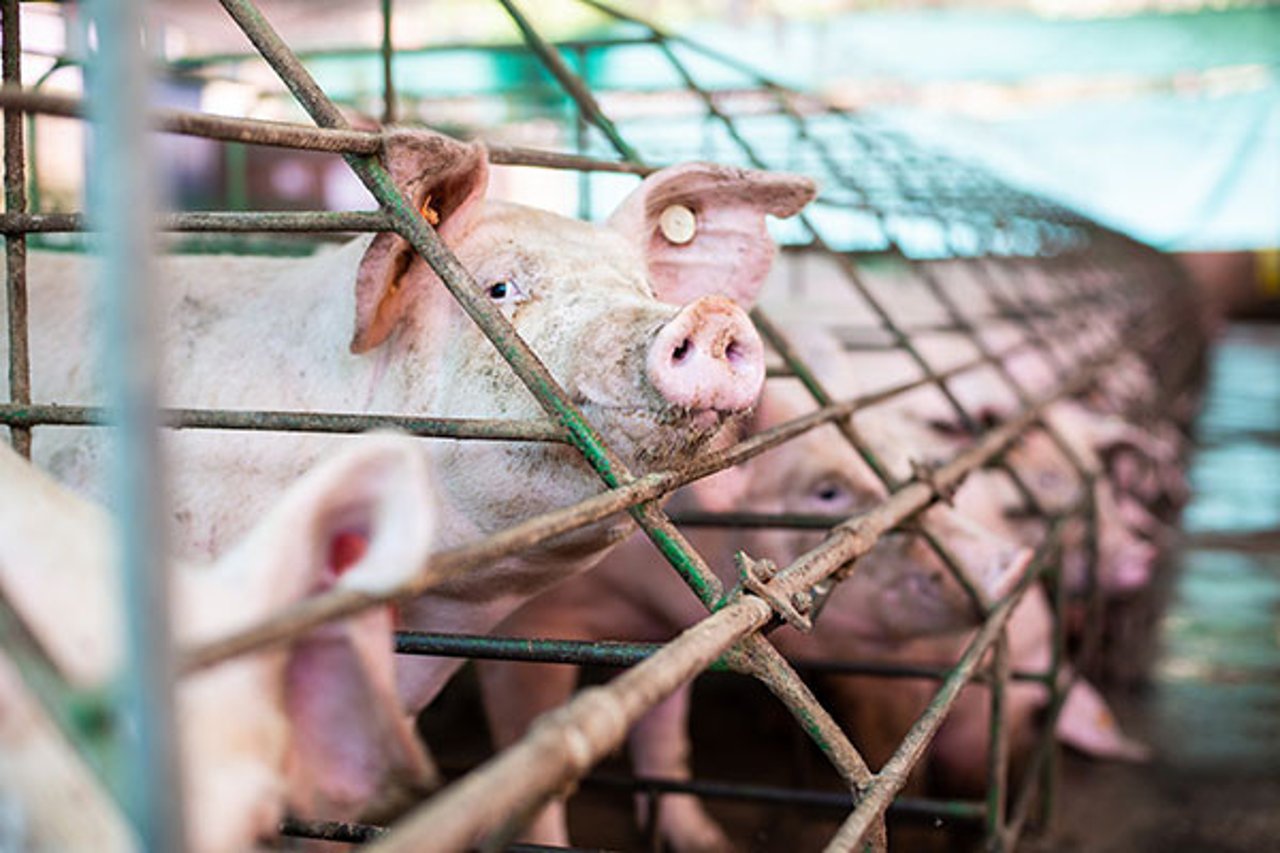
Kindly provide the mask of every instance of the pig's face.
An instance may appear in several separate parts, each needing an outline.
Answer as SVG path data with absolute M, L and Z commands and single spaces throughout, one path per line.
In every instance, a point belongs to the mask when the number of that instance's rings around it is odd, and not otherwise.
M 973 625 L 979 614 L 952 574 L 918 534 L 890 534 L 855 564 L 850 577 L 838 586 L 820 621 L 826 631 L 851 633 L 865 640 L 890 642 L 957 630 Z M 883 486 L 833 426 L 816 429 L 749 464 L 749 484 L 743 499 L 744 507 L 756 511 L 826 515 L 845 517 L 872 508 L 887 496 Z M 931 531 L 956 555 L 970 581 L 990 597 L 999 597 L 1026 564 L 1027 554 L 1015 544 L 987 532 L 940 506 L 930 510 L 923 516 Z M 754 556 L 770 557 L 780 565 L 788 564 L 821 541 L 824 531 L 765 529 L 744 533 L 745 548 Z M 760 403 L 759 424 L 763 428 L 794 418 L 812 406 L 805 392 L 794 383 L 774 384 L 767 389 Z
M 761 343 L 739 307 L 721 296 L 705 296 L 694 303 L 697 315 L 657 299 L 636 249 L 614 230 L 515 205 L 489 203 L 483 217 L 458 249 L 460 259 L 597 429 L 601 430 L 627 461 L 643 469 L 672 464 L 713 437 L 727 420 L 744 414 L 756 399 L 762 379 Z M 449 385 L 440 401 L 450 412 L 465 409 L 481 395 L 509 416 L 534 417 L 540 410 L 496 351 L 467 320 L 460 321 L 456 339 L 461 343 L 446 358 L 446 371 L 467 381 Z M 687 395 L 665 394 L 649 368 L 662 334 L 680 315 L 683 325 L 705 327 L 724 337 L 721 385 Z
M 387 163 L 402 190 L 423 213 L 439 220 L 438 230 L 490 301 L 496 305 L 626 463 L 640 472 L 685 461 L 712 439 L 727 422 L 751 410 L 763 381 L 763 348 L 745 312 L 765 279 L 774 249 L 764 225 L 765 214 L 792 215 L 814 195 L 809 180 L 695 163 L 663 170 L 648 177 L 604 226 L 586 223 L 518 205 L 484 201 L 487 163 L 483 149 L 429 134 L 405 132 L 388 136 Z M 543 412 L 484 335 L 471 323 L 427 266 L 397 236 L 385 234 L 371 241 L 357 275 L 355 352 L 363 352 L 391 339 L 412 380 L 428 387 L 431 413 L 460 417 L 534 418 Z M 437 445 L 441 487 L 478 532 L 492 531 L 599 491 L 599 482 L 574 450 L 560 444 Z M 594 548 L 594 531 L 570 538 L 568 548 Z

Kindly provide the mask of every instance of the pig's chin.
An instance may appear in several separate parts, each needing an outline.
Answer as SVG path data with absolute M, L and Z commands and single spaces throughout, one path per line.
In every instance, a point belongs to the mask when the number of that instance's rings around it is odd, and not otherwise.
M 601 431 L 607 442 L 641 473 L 681 464 L 705 447 L 727 426 L 743 418 L 741 413 L 728 413 L 713 409 L 693 409 L 673 407 L 658 410 L 642 407 L 607 406 L 586 402 L 581 405 L 589 421 Z

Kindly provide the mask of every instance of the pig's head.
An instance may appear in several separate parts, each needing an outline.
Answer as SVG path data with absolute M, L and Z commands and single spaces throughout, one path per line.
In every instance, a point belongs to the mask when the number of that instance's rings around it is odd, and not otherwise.
M 917 532 L 890 533 L 854 566 L 851 575 L 837 587 L 819 622 L 823 629 L 848 633 L 867 641 L 892 642 L 958 630 L 974 625 L 981 615 L 961 585 Z M 750 462 L 742 505 L 751 511 L 824 515 L 844 517 L 869 509 L 887 497 L 884 487 L 833 426 L 822 426 Z M 1029 561 L 1029 551 L 986 530 L 945 507 L 933 507 L 922 516 L 923 523 L 957 559 L 969 582 L 991 599 L 999 597 L 1015 582 Z M 744 549 L 754 556 L 769 558 L 785 566 L 819 543 L 825 532 L 772 528 L 744 533 Z M 798 416 L 813 406 L 808 394 L 795 383 L 771 383 L 761 399 L 755 425 L 761 430 Z
M 188 801 L 191 850 L 234 851 L 250 849 L 258 838 L 275 835 L 283 811 L 348 819 L 389 787 L 428 779 L 430 767 L 394 692 L 391 617 L 383 608 L 307 634 L 285 649 L 272 649 L 213 666 L 178 682 L 177 701 L 182 766 Z M 177 566 L 174 575 L 175 630 L 186 643 L 206 641 L 244 627 L 315 592 L 337 585 L 370 593 L 388 589 L 421 569 L 434 535 L 426 462 L 417 443 L 405 437 L 363 437 L 298 481 L 246 538 L 211 567 Z M 108 514 L 59 486 L 0 444 L 0 587 L 62 674 L 78 688 L 105 690 L 123 662 L 123 621 L 115 573 L 116 535 Z
M 752 409 L 764 379 L 762 345 L 746 313 L 765 279 L 775 248 L 765 229 L 765 215 L 792 216 L 815 195 L 810 180 L 708 164 L 685 164 L 650 174 L 604 225 L 578 221 L 520 205 L 484 200 L 488 174 L 484 149 L 428 133 L 400 131 L 387 135 L 386 163 L 407 198 L 437 224 L 440 235 L 472 275 L 478 288 L 505 316 L 605 438 L 637 471 L 679 463 L 705 446 L 726 423 Z M 390 343 L 404 349 L 408 380 L 433 389 L 428 401 L 432 414 L 479 417 L 532 417 L 543 413 L 494 348 L 462 312 L 427 265 L 397 235 L 383 234 L 370 241 L 357 274 L 355 353 Z M 451 500 L 480 530 L 494 530 L 540 511 L 598 492 L 598 482 L 575 452 L 560 445 L 473 445 L 441 447 L 441 481 Z M 539 487 L 513 490 L 504 471 Z
M 282 813 L 350 820 L 371 804 L 400 797 L 404 788 L 434 783 L 434 773 L 401 707 L 394 687 L 391 613 L 382 607 L 308 633 L 288 647 L 226 662 L 185 679 L 179 691 L 184 767 L 190 797 L 192 836 L 201 850 L 245 850 L 256 838 L 273 836 Z M 181 573 L 179 613 L 185 631 L 202 640 L 231 632 L 317 592 L 336 586 L 368 592 L 384 591 L 421 569 L 433 539 L 432 512 L 425 461 L 416 442 L 399 436 L 364 437 L 298 481 L 246 539 L 212 566 Z

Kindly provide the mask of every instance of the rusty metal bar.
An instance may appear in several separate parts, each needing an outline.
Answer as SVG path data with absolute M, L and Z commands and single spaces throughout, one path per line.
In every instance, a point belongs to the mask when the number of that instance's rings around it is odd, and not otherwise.
M 526 43 L 561 87 L 572 99 L 581 113 L 603 133 L 613 147 L 624 160 L 635 162 L 642 161 L 634 149 L 623 139 L 610 119 L 604 114 L 594 96 L 581 80 L 567 65 L 557 49 L 548 43 L 532 25 L 514 0 L 497 0 L 519 29 Z
M 160 214 L 155 220 L 156 230 L 180 232 L 379 232 L 394 229 L 390 221 L 382 212 L 345 211 L 266 212 L 235 211 L 231 212 L 181 212 Z M 79 213 L 0 213 L 0 233 L 11 235 L 30 233 L 64 233 L 86 231 L 88 226 L 84 215 Z
M 642 714 L 698 672 L 708 667 L 720 654 L 770 621 L 774 610 L 762 599 L 747 594 L 729 603 L 608 684 L 582 691 L 568 704 L 539 718 L 526 737 L 448 788 L 396 825 L 395 830 L 370 848 L 375 851 L 448 850 L 469 846 L 509 814 L 521 811 L 547 791 L 562 788 L 620 744 L 629 729 Z M 945 685 L 957 694 L 1017 602 L 1038 573 L 1031 570 L 1008 597 L 997 606 Z M 776 594 L 789 595 L 807 588 L 809 577 L 793 565 L 768 583 Z M 929 496 L 917 493 L 912 500 L 903 500 L 886 515 L 900 521 L 926 504 Z M 855 814 L 867 816 L 857 841 L 869 831 L 895 791 L 891 791 L 875 812 L 861 804 Z M 836 541 L 849 554 L 871 546 L 858 533 Z M 862 804 L 886 789 L 884 770 L 870 784 Z M 868 528 L 867 534 L 890 519 L 868 520 L 874 512 L 860 518 L 859 533 Z M 828 574 L 840 566 L 840 562 L 825 569 Z
M 568 442 L 568 436 L 558 424 L 548 419 L 521 420 L 440 418 L 396 415 L 274 411 L 249 411 L 182 409 L 161 409 L 158 414 L 161 425 L 177 429 L 213 429 L 267 431 L 297 431 L 339 433 L 356 433 L 374 429 L 396 429 L 415 435 L 438 438 L 515 441 Z M 68 406 L 36 404 L 21 406 L 0 404 L 0 423 L 20 427 L 39 425 L 95 425 L 107 423 L 109 413 L 101 407 Z
M 25 235 L 5 233 L 9 399 L 14 404 L 30 403 L 30 374 L 27 317 L 28 313 L 26 277 L 27 248 Z M 6 214 L 24 214 L 27 208 L 24 141 L 23 136 L 24 116 L 21 109 L 6 107 L 3 112 L 4 132 L 4 189 Z M 19 0 L 3 0 L 0 24 L 0 51 L 2 55 L 4 86 L 21 86 L 21 42 Z M 31 434 L 29 429 L 18 427 L 10 430 L 12 445 L 19 454 L 29 458 L 31 451 Z
M 226 117 L 194 112 L 166 109 L 153 111 L 150 119 L 159 130 L 227 141 L 345 154 L 376 154 L 382 149 L 381 133 L 355 130 L 344 127 L 312 127 L 283 122 Z M 653 171 L 655 167 L 502 144 L 488 145 L 490 161 L 496 164 L 645 175 Z M 65 117 L 83 117 L 86 108 L 83 100 L 74 97 L 6 87 L 0 89 L 0 108 L 21 110 Z
M 380 48 L 383 89 L 383 103 L 382 124 L 387 125 L 396 121 L 396 93 L 393 72 L 394 55 L 393 36 L 393 0 L 380 0 L 381 30 L 381 43 Z
M 1007 806 L 1007 792 L 1010 748 L 1006 715 L 1006 688 L 1010 680 L 1009 641 L 1007 628 L 1000 632 L 992 646 L 991 677 L 989 684 L 990 719 L 988 737 L 987 773 L 988 785 L 984 821 L 989 853 L 1001 853 L 1000 844 Z M 1051 727 L 1044 736 L 1052 739 L 1054 735 Z

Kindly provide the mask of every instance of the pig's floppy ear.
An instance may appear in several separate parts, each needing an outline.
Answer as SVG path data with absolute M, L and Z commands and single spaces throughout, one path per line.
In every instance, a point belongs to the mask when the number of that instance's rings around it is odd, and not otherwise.
M 388 590 L 420 570 L 434 538 L 433 494 L 422 444 L 406 436 L 375 432 L 352 441 L 298 479 L 240 545 L 204 573 L 254 592 L 238 618 L 244 621 L 264 616 L 309 594 L 335 585 L 372 593 Z
M 747 309 L 751 306 L 770 269 L 776 248 L 765 227 L 765 214 L 789 218 L 815 197 L 816 187 L 809 178 L 703 163 L 688 163 L 656 171 L 623 201 L 608 221 L 643 252 L 656 297 L 672 304 L 685 304 L 704 296 L 724 295 Z
M 384 136 L 383 160 L 394 182 L 411 205 L 433 224 L 445 242 L 452 245 L 467 231 L 488 185 L 488 162 L 486 148 L 479 142 L 464 143 L 428 130 L 391 129 Z M 415 294 L 404 280 L 416 255 L 405 239 L 390 231 L 376 235 L 363 255 L 357 271 L 355 332 L 349 349 L 354 353 L 365 352 L 383 343 L 400 321 Z
M 224 814 L 254 813 L 268 806 L 254 802 L 256 789 L 277 790 L 293 813 L 353 818 L 358 808 L 392 790 L 434 782 L 434 770 L 402 710 L 395 690 L 391 612 L 382 606 L 302 636 L 280 654 L 235 660 L 197 676 L 210 679 L 203 705 L 190 705 L 198 715 L 211 703 L 219 727 L 228 730 L 227 743 L 254 743 L 271 731 L 283 735 L 282 752 L 272 756 L 254 752 L 235 763 L 225 750 L 211 756 L 192 752 L 194 784 L 210 798 L 222 795 Z M 433 541 L 434 513 L 425 457 L 420 443 L 403 435 L 362 436 L 301 478 L 241 544 L 211 568 L 193 571 L 190 605 L 183 610 L 202 624 L 193 627 L 201 634 L 223 633 L 334 586 L 377 594 L 414 575 L 424 565 Z M 239 684 L 252 683 L 259 697 L 271 702 L 269 709 L 236 698 L 234 687 L 211 680 L 220 676 Z M 279 780 L 255 789 L 245 781 L 255 778 Z M 188 683 L 185 702 L 199 702 Z

